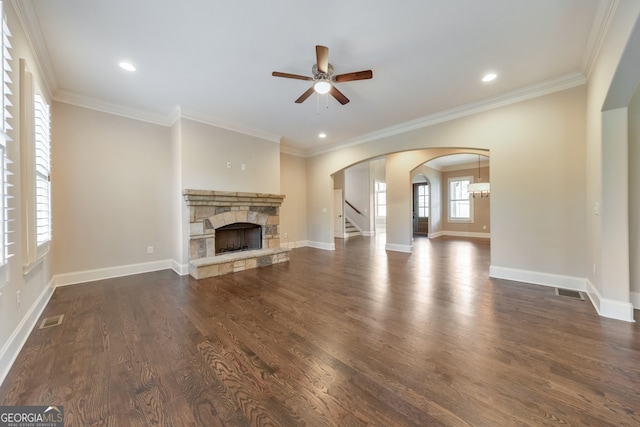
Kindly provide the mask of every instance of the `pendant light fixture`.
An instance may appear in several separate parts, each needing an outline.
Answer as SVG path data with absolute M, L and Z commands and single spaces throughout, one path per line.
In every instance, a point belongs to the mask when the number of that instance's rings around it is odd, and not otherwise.
M 468 185 L 468 191 L 474 198 L 479 197 L 489 197 L 490 193 L 490 182 L 481 182 L 480 167 L 480 155 L 478 155 L 478 181 Z

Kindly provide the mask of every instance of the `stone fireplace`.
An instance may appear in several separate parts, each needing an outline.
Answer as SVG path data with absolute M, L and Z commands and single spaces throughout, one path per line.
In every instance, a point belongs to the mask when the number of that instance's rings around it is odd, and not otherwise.
M 253 193 L 229 192 L 186 189 L 183 194 L 189 210 L 189 274 L 197 279 L 207 278 L 289 261 L 290 257 L 290 249 L 280 247 L 279 223 L 279 209 L 285 195 Z

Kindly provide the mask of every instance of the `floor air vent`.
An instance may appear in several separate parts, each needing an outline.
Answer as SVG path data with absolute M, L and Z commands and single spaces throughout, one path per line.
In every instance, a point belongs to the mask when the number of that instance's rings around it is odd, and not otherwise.
M 43 329 L 51 327 L 60 325 L 63 321 L 64 315 L 56 315 L 58 316 L 54 316 L 43 319 L 39 329 Z
M 556 295 L 560 296 L 567 297 L 584 301 L 584 297 L 581 292 L 572 290 L 565 289 L 555 288 L 555 291 Z

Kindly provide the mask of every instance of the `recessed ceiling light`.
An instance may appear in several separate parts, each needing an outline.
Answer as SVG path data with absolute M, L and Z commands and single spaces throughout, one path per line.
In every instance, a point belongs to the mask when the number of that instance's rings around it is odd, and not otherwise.
M 136 69 L 131 63 L 125 62 L 120 62 L 119 65 L 122 69 L 132 72 L 137 70 Z
M 326 133 L 323 132 L 319 134 L 318 137 L 321 138 L 325 138 L 327 137 Z
M 482 79 L 483 82 L 489 82 L 495 80 L 497 77 L 498 76 L 494 73 L 487 73 Z

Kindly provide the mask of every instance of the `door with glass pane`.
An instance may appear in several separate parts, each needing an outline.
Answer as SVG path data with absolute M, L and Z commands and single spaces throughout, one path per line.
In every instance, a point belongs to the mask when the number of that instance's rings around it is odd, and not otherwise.
M 429 214 L 430 205 L 429 204 L 430 199 L 429 194 L 429 183 L 417 183 L 413 185 L 414 191 L 414 234 L 426 235 L 428 234 Z

